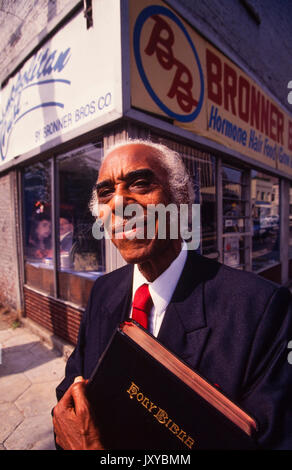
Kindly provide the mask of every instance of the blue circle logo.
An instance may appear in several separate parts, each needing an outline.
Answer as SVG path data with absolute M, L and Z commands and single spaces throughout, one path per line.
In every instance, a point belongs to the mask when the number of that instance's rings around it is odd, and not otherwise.
M 186 29 L 180 19 L 170 10 L 162 6 L 154 5 L 145 8 L 139 15 L 135 24 L 133 37 L 134 53 L 137 67 L 141 78 L 146 89 L 153 100 L 165 114 L 178 121 L 183 122 L 190 122 L 196 119 L 200 112 L 202 107 L 204 96 L 204 79 L 201 64 L 195 47 Z M 180 99 L 181 107 L 188 114 L 180 114 L 171 110 L 168 106 L 166 106 L 158 96 L 150 84 L 143 66 L 140 50 L 140 39 L 143 26 L 151 16 L 156 21 L 152 34 L 156 35 L 156 39 L 160 40 L 163 46 L 167 42 L 161 36 L 159 39 L 159 31 L 165 30 L 169 35 L 169 47 L 174 40 L 173 34 L 168 23 L 164 21 L 163 16 L 172 20 L 182 31 L 194 55 L 196 67 L 198 68 L 200 84 L 200 93 L 198 101 L 194 100 L 191 93 L 192 80 L 190 70 L 173 56 L 170 46 L 167 56 L 167 48 L 163 47 L 158 51 L 160 54 L 160 63 L 164 69 L 169 70 L 175 65 L 177 66 L 177 74 L 180 69 L 180 76 L 187 77 L 187 81 L 179 81 L 180 87 L 189 87 L 188 91 L 189 95 L 187 96 L 181 92 L 177 99 Z M 174 87 L 169 90 L 168 96 L 174 97 L 178 90 Z M 149 54 L 154 53 L 155 43 L 153 46 L 149 43 L 147 47 Z

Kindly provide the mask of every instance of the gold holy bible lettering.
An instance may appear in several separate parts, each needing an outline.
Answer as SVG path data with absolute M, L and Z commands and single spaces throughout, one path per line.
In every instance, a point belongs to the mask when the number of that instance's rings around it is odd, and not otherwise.
M 155 404 L 147 397 L 144 394 L 136 384 L 132 381 L 130 386 L 127 392 L 129 394 L 129 398 L 131 399 L 135 398 L 137 402 L 146 408 L 160 424 L 162 424 L 190 449 L 193 447 L 195 440 L 190 436 L 179 426 L 169 417 L 167 412 Z
M 87 387 L 87 394 L 106 449 L 120 449 L 183 450 L 194 451 L 204 449 L 252 449 L 256 447 L 256 433 L 257 425 L 253 418 L 171 352 L 144 329 L 131 320 L 118 327 L 92 374 Z

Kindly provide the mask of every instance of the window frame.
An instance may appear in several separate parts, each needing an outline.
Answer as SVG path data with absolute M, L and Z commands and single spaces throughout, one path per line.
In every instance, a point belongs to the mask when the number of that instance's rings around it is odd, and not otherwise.
M 253 179 L 252 170 L 258 173 L 266 175 L 267 178 L 272 178 L 277 179 L 278 193 L 278 215 L 279 219 L 278 224 L 278 236 L 279 242 L 278 255 L 277 259 L 273 260 L 270 264 L 264 265 L 255 270 L 253 267 L 254 263 L 254 259 L 259 258 L 253 256 L 254 251 L 253 242 L 253 233 L 251 239 L 251 268 L 254 273 L 260 275 L 278 266 L 283 264 L 282 254 L 283 248 L 283 242 L 282 238 L 283 234 L 283 230 L 282 226 L 284 218 L 284 209 L 282 206 L 283 201 L 282 192 L 283 178 L 278 175 L 276 175 L 264 170 L 256 168 L 252 168 L 250 173 L 250 177 L 251 185 Z M 253 217 L 251 212 L 251 224 L 253 224 Z M 271 193 L 271 203 L 273 202 L 272 197 L 273 189 Z M 263 198 L 263 202 L 269 202 L 264 200 Z
M 19 207 L 21 210 L 21 214 L 19 218 L 20 224 L 20 243 L 21 249 L 20 253 L 22 258 L 21 266 L 23 285 L 40 293 L 46 296 L 52 297 L 55 291 L 54 272 L 52 268 L 53 286 L 53 292 L 45 291 L 35 286 L 30 285 L 27 280 L 26 265 L 25 245 L 26 239 L 26 224 L 25 215 L 26 217 L 25 208 L 25 194 L 24 175 L 26 169 L 39 163 L 43 163 L 48 165 L 49 169 L 48 169 L 50 177 L 50 203 L 52 207 L 52 202 L 53 188 L 51 176 L 52 168 L 52 155 L 47 158 L 43 158 L 35 159 L 29 162 L 28 162 L 19 169 L 19 202 Z M 51 223 L 53 226 L 52 208 L 51 210 Z
M 27 162 L 18 169 L 18 190 L 19 198 L 18 202 L 19 210 L 19 223 L 20 227 L 19 234 L 19 247 L 20 245 L 19 255 L 21 259 L 21 273 L 22 289 L 26 287 L 39 293 L 42 295 L 53 298 L 59 302 L 71 305 L 75 308 L 85 310 L 85 305 L 77 304 L 70 300 L 63 299 L 60 295 L 60 288 L 59 273 L 61 272 L 60 265 L 59 231 L 60 227 L 59 223 L 60 207 L 59 180 L 58 158 L 65 152 L 61 151 L 55 151 L 45 157 L 40 156 Z M 53 293 L 46 292 L 32 285 L 27 282 L 26 269 L 25 246 L 26 235 L 25 228 L 25 193 L 24 174 L 26 169 L 39 162 L 43 162 L 49 164 L 50 186 L 51 210 L 52 234 L 53 290 Z M 83 146 L 83 145 L 100 143 L 100 144 L 103 153 L 104 149 L 104 143 L 102 137 L 86 141 L 81 141 L 71 146 L 65 151 L 66 153 Z M 104 256 L 106 260 L 106 246 L 104 246 Z M 104 274 L 106 273 L 106 265 L 105 267 Z M 90 280 L 93 284 L 95 280 Z
M 220 187 L 221 185 L 220 196 L 221 201 L 220 208 L 220 215 L 218 212 L 218 219 L 221 219 L 222 228 L 221 239 L 222 237 L 221 254 L 221 260 L 224 265 L 225 252 L 224 247 L 225 239 L 232 238 L 242 238 L 244 244 L 243 248 L 239 248 L 239 250 L 243 249 L 243 254 L 244 264 L 234 268 L 246 271 L 252 271 L 252 242 L 251 219 L 251 196 L 250 192 L 251 170 L 243 166 L 237 165 L 233 162 L 227 161 L 223 158 L 221 158 L 221 165 L 220 171 L 221 175 L 220 180 Z M 244 215 L 241 214 L 236 218 L 244 220 L 244 231 L 235 233 L 231 232 L 225 232 L 225 217 L 231 218 L 224 215 L 223 204 L 224 197 L 223 186 L 224 181 L 223 172 L 225 167 L 242 173 L 242 182 L 233 184 L 239 184 L 241 188 L 241 192 L 244 191 L 243 198 L 241 193 L 240 203 L 244 205 Z M 246 229 L 248 225 L 250 229 Z

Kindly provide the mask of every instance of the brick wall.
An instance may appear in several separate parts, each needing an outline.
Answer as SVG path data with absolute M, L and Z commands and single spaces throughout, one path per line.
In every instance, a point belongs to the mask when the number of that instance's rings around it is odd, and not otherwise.
M 291 52 L 292 36 L 291 20 L 292 16 L 292 1 L 285 0 L 177 0 L 177 4 L 183 6 L 189 13 L 188 17 L 194 16 L 207 33 L 211 33 L 214 38 L 220 41 L 247 66 L 272 93 L 290 110 L 287 101 L 287 84 L 292 78 Z M 11 70 L 11 66 L 14 61 L 29 45 L 32 40 L 38 37 L 41 31 L 46 27 L 48 22 L 64 11 L 73 2 L 69 0 L 1 0 L 0 5 L 0 58 L 1 68 L 0 75 L 2 80 Z M 244 2 L 252 6 L 257 13 L 260 20 L 260 25 L 244 6 Z M 99 0 L 93 0 L 93 4 Z
M 14 176 L 15 176 L 13 172 L 0 177 L 0 258 L 1 262 L 0 277 L 0 303 L 5 306 L 7 305 L 15 309 L 19 309 L 19 284 L 18 279 L 19 275 L 18 271 L 17 256 L 15 238 L 16 234 L 15 221 L 15 212 L 14 197 L 15 193 Z
M 243 63 L 277 98 L 291 113 L 291 107 L 287 102 L 288 91 L 287 87 L 288 81 L 292 79 L 292 66 L 291 55 L 292 33 L 291 21 L 292 15 L 292 2 L 288 0 L 246 0 L 246 4 L 250 5 L 259 16 L 260 24 L 258 24 L 255 18 L 249 11 L 242 0 L 181 0 L 177 1 L 189 12 L 189 17 L 194 16 L 204 28 L 206 32 L 211 33 L 213 37 L 221 41 L 234 55 L 239 57 Z
M 24 289 L 24 305 L 26 316 L 53 333 L 54 335 L 58 336 L 71 344 L 76 344 L 77 340 L 80 323 L 82 315 L 82 309 L 78 309 L 74 308 L 48 296 L 45 296 L 33 291 L 33 290 L 26 287 Z
M 1 71 L 0 73 L 2 81 L 11 71 L 11 67 L 14 62 L 30 44 L 41 32 L 47 25 L 50 20 L 54 19 L 57 15 L 61 15 L 63 10 L 70 4 L 74 5 L 72 1 L 68 0 L 2 0 L 0 3 L 0 40 L 1 48 L 0 55 Z

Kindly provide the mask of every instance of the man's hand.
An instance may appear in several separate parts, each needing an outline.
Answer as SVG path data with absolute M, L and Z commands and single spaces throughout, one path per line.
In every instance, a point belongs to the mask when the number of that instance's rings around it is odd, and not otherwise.
M 56 439 L 57 444 L 64 450 L 100 450 L 104 449 L 100 441 L 100 435 L 99 431 L 90 415 L 90 406 L 85 394 L 85 390 L 87 382 L 83 377 L 77 377 L 74 382 L 55 407 L 53 413 L 53 422 Z

